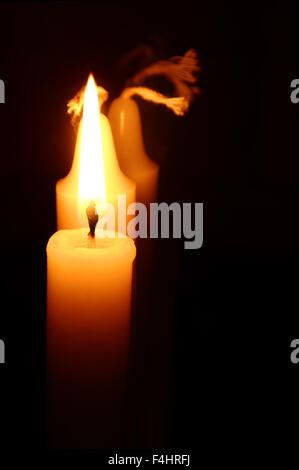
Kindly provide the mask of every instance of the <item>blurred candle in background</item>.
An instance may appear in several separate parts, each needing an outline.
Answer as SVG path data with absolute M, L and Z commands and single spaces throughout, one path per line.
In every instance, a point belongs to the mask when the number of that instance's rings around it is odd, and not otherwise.
M 183 116 L 188 110 L 191 103 L 199 93 L 197 85 L 197 75 L 200 70 L 197 52 L 193 49 L 189 49 L 184 56 L 174 56 L 167 60 L 160 60 L 139 71 L 129 80 L 130 86 L 124 89 L 120 97 L 114 100 L 110 106 L 108 115 L 112 130 L 120 166 L 124 173 L 136 183 L 137 201 L 147 204 L 157 201 L 157 194 L 159 166 L 148 157 L 144 147 L 140 115 L 137 103 L 130 98 L 135 95 L 139 95 L 145 100 L 167 107 L 177 116 Z M 173 87 L 174 96 L 170 97 L 148 87 L 144 86 L 144 82 L 154 76 L 163 76 Z
M 157 200 L 158 183 L 159 166 L 149 158 L 144 147 L 141 122 L 138 106 L 135 101 L 129 98 L 119 97 L 113 101 L 110 107 L 108 115 L 112 130 L 119 163 L 122 170 L 128 177 L 136 183 L 136 200 L 141 203 L 148 204 Z

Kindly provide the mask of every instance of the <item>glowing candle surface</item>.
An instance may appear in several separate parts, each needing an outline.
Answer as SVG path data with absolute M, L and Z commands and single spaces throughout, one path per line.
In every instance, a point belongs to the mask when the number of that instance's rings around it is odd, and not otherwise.
M 157 190 L 159 166 L 149 158 L 145 150 L 143 141 L 140 114 L 136 102 L 131 99 L 120 97 L 113 101 L 110 107 L 108 115 L 112 130 L 118 158 L 122 171 L 132 180 L 136 182 L 136 200 L 145 204 L 157 201 Z
M 120 414 L 125 384 L 129 338 L 131 295 L 132 264 L 136 250 L 133 240 L 128 238 L 102 239 L 95 239 L 95 248 L 88 248 L 86 244 L 86 229 L 60 230 L 50 238 L 47 247 L 47 339 L 48 375 L 48 422 L 51 442 L 54 447 L 97 448 L 109 444 L 109 437 L 113 442 L 119 423 L 112 421 Z M 103 440 L 103 432 L 108 441 Z

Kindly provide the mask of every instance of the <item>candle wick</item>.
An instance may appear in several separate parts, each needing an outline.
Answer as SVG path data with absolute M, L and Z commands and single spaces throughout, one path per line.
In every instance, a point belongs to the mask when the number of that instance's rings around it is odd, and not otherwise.
M 87 206 L 86 212 L 88 220 L 90 230 L 88 234 L 88 237 L 92 239 L 95 239 L 95 232 L 96 226 L 98 222 L 98 215 L 96 209 L 96 204 L 94 200 L 91 200 L 88 207 Z

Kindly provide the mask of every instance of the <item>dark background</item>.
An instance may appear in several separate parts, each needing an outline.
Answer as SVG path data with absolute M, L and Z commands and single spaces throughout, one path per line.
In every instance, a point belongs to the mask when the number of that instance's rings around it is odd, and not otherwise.
M 177 5 L 171 3 L 128 5 L 113 3 L 0 3 L 1 30 L 0 77 L 6 84 L 6 103 L 0 106 L 1 170 L 1 295 L 0 338 L 5 339 L 7 364 L 1 367 L 0 412 L 3 447 L 46 449 L 45 414 L 45 360 L 46 242 L 55 230 L 55 182 L 69 172 L 75 141 L 75 134 L 66 115 L 66 104 L 86 82 L 89 72 L 93 72 L 97 82 L 109 91 L 110 101 L 117 96 L 139 64 L 121 68 L 120 58 L 140 43 L 151 46 L 154 60 L 184 54 L 191 46 L 198 51 L 202 69 L 199 78 L 201 94 L 185 118 L 175 118 L 170 112 L 139 100 L 142 116 L 145 144 L 150 156 L 161 165 L 160 200 L 204 202 L 204 246 L 199 250 L 184 250 L 181 241 L 161 240 L 157 246 L 156 277 L 152 300 L 153 318 L 147 344 L 153 349 L 147 402 L 139 399 L 138 406 L 150 406 L 150 431 L 140 433 L 134 426 L 125 445 L 132 448 L 188 449 L 200 457 L 210 450 L 212 460 L 221 446 L 221 455 L 232 458 L 240 446 L 252 455 L 259 446 L 265 450 L 265 439 L 271 437 L 272 446 L 286 435 L 291 439 L 298 414 L 296 407 L 299 371 L 289 360 L 291 338 L 298 338 L 298 222 L 297 107 L 290 102 L 290 83 L 296 76 L 295 34 L 296 30 L 295 2 L 266 1 L 262 2 L 194 2 Z M 162 91 L 166 86 L 162 79 L 156 86 Z

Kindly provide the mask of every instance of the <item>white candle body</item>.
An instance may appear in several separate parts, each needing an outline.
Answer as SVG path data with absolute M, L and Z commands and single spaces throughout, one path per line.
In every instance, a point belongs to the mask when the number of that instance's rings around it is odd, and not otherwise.
M 139 110 L 136 102 L 130 99 L 120 97 L 114 100 L 110 107 L 108 115 L 111 126 L 119 163 L 124 174 L 136 183 L 136 201 L 148 204 L 157 200 L 159 165 L 150 159 L 147 154 L 144 147 L 141 122 Z
M 47 246 L 47 352 L 48 374 L 48 416 L 50 432 L 55 446 L 70 447 L 102 447 L 104 434 L 113 434 L 113 420 L 116 414 L 121 408 L 121 399 L 125 384 L 129 338 L 131 297 L 132 265 L 136 252 L 134 243 L 130 238 L 96 239 L 96 248 L 87 248 L 87 229 L 57 231 L 50 239 Z

